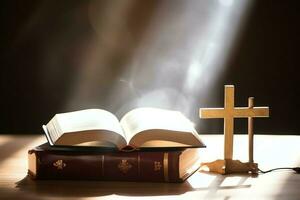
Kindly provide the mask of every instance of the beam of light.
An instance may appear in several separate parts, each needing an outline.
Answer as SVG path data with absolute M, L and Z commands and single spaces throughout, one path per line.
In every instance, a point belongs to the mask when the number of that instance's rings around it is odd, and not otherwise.
M 1 146 L 2 145 L 6 143 L 11 141 L 12 139 L 13 141 L 13 137 L 10 135 L 1 135 L 0 144 L 0 148 Z
M 0 165 L 0 177 L 5 172 L 10 171 L 15 172 L 10 174 L 10 178 L 20 178 L 20 173 L 23 178 L 26 174 L 28 169 L 27 164 L 27 154 L 28 150 L 33 148 L 43 143 L 47 142 L 45 137 L 44 136 L 26 135 L 26 138 L 24 142 L 30 138 L 32 138 L 30 142 L 21 148 L 14 152 L 8 158 L 4 159 L 1 160 Z M 17 137 L 11 137 L 11 140 L 16 140 L 16 138 L 20 140 L 22 140 L 23 139 L 19 136 L 15 136 Z M 2 141 L 2 139 L 6 140 L 5 136 L 1 136 L 0 141 Z M 16 144 L 12 144 L 10 145 L 14 145 Z M 12 176 L 17 176 L 15 177 Z
M 207 98 L 200 98 L 205 104 L 210 101 L 211 88 L 218 82 L 218 78 L 221 73 L 226 70 L 225 65 L 231 49 L 240 30 L 242 22 L 244 22 L 247 13 L 247 9 L 249 9 L 250 3 L 246 1 L 223 0 L 219 0 L 218 3 L 211 12 L 212 17 L 203 31 L 205 33 L 203 37 L 199 37 L 198 43 L 198 48 L 195 49 L 191 57 L 187 72 L 183 90 L 189 95 L 192 96 L 198 93 L 198 96 L 204 96 Z M 190 98 L 189 105 L 197 105 L 197 98 Z M 189 109 L 194 109 L 196 108 L 190 107 Z M 187 111 L 191 114 L 191 110 Z
M 192 187 L 195 189 L 199 189 L 201 188 L 205 189 L 209 188 L 214 180 L 215 178 L 216 180 L 217 175 L 211 174 L 201 173 L 197 172 L 187 180 L 191 186 Z
M 70 100 L 67 105 L 68 110 L 72 110 L 90 107 L 100 107 L 112 111 L 120 117 L 133 108 L 147 106 L 171 109 L 181 111 L 194 121 L 198 121 L 198 109 L 200 105 L 210 101 L 211 89 L 217 83 L 219 75 L 226 70 L 225 65 L 233 45 L 237 37 L 251 3 L 246 0 L 238 1 L 230 0 L 208 1 L 199 1 L 189 0 L 187 1 L 167 1 L 159 2 L 143 26 L 143 31 L 136 39 L 137 31 L 128 25 L 128 19 L 134 6 L 138 1 L 119 1 L 100 6 L 92 0 L 90 4 L 90 20 L 96 34 L 80 62 L 79 73 L 70 96 Z M 122 59 L 120 63 L 115 59 Z

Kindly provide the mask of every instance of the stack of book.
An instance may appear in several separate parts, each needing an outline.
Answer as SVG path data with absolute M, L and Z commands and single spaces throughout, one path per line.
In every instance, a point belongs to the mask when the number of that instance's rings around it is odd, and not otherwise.
M 201 148 L 205 146 L 194 128 L 192 123 L 183 115 L 179 112 L 152 108 L 138 108 L 127 113 L 120 121 L 111 113 L 107 111 L 99 109 L 91 109 L 66 113 L 58 114 L 53 117 L 46 126 L 43 126 L 48 142 L 32 149 L 28 151 L 28 157 L 29 165 L 28 174 L 34 179 L 108 180 L 117 181 L 142 181 L 165 182 L 181 182 L 185 180 L 199 168 Z

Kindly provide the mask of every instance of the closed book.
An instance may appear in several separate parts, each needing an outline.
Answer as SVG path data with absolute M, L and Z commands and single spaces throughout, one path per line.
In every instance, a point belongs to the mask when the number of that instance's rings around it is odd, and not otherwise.
M 183 182 L 199 168 L 200 164 L 199 148 L 158 149 L 152 150 L 146 149 L 138 151 L 128 152 L 113 151 L 108 149 L 90 148 L 73 148 L 53 147 L 46 143 L 28 151 L 28 174 L 34 179 L 48 179 L 79 180 L 127 181 L 140 181 L 163 182 Z

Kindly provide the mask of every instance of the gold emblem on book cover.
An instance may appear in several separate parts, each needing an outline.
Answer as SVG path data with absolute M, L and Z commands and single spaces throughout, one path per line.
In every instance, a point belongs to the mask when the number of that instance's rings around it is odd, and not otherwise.
M 66 168 L 66 163 L 63 162 L 63 160 L 57 160 L 57 161 L 53 163 L 53 167 L 54 165 L 58 170 L 62 170 L 65 166 Z
M 129 160 L 123 159 L 125 160 L 122 159 L 120 163 L 118 165 L 119 170 L 123 173 L 125 174 L 126 173 L 132 168 L 132 165 L 127 161 Z
M 154 161 L 154 171 L 160 171 L 162 166 L 161 164 L 162 163 L 158 161 Z

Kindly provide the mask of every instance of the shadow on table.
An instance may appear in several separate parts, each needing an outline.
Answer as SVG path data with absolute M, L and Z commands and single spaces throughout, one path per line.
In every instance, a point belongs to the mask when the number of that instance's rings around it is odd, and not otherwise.
M 245 182 L 250 176 L 234 176 L 240 178 L 239 183 L 231 186 L 221 186 L 222 182 L 228 177 L 232 177 L 232 176 L 210 175 L 213 179 L 206 184 L 200 186 L 190 181 L 186 181 L 182 183 L 162 183 L 140 182 L 134 182 L 92 181 L 86 181 L 40 180 L 31 180 L 28 176 L 16 183 L 19 190 L 24 193 L 24 192 L 32 195 L 43 195 L 55 197 L 91 197 L 111 195 L 113 194 L 127 196 L 153 196 L 176 195 L 182 194 L 193 191 L 198 191 L 206 197 L 213 197 L 218 190 L 248 188 L 252 185 L 244 185 Z
M 164 183 L 142 182 L 127 182 L 105 181 L 83 181 L 61 180 L 32 180 L 27 176 L 17 183 L 17 188 L 24 192 L 53 196 L 78 197 L 90 197 L 110 195 L 113 194 L 129 196 L 140 196 L 173 195 L 182 194 L 186 192 L 194 190 L 188 182 L 180 183 Z

